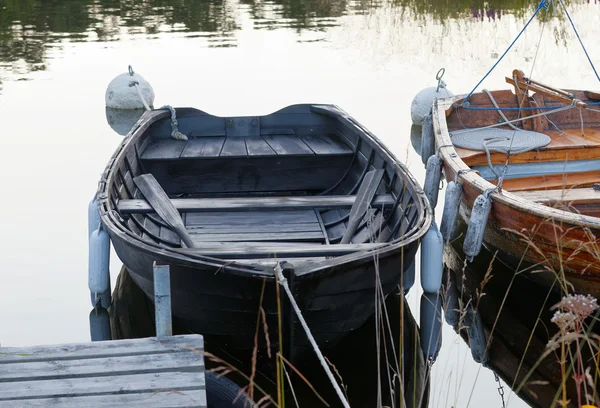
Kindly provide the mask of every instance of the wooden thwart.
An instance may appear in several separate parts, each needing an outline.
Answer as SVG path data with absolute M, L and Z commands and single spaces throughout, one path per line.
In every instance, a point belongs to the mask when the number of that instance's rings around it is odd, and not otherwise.
M 186 335 L 158 339 L 150 338 L 48 346 L 39 346 L 27 348 L 0 348 L 0 408 L 17 407 L 45 407 L 50 406 L 59 408 L 82 407 L 91 408 L 124 406 L 149 408 L 154 407 L 207 407 L 206 398 L 202 335 Z

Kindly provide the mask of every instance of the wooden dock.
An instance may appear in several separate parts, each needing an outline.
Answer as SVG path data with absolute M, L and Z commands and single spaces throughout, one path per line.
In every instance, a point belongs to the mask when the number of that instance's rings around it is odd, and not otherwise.
M 104 341 L 99 342 L 20 348 L 0 347 L 0 408 L 33 407 L 87 408 L 138 407 L 148 408 L 207 407 L 203 351 L 203 337 L 199 335 L 186 335 L 128 340 Z

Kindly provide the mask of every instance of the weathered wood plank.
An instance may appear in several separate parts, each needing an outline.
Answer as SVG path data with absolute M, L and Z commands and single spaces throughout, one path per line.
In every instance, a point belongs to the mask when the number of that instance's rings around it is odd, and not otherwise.
M 374 197 L 377 189 L 383 177 L 384 169 L 369 171 L 365 176 L 357 193 L 356 199 L 351 209 L 347 228 L 342 238 L 341 243 L 346 244 L 350 242 L 361 220 L 369 208 Z
M 226 225 L 229 226 L 248 228 L 251 226 L 275 226 L 279 227 L 283 225 L 313 223 L 318 223 L 316 216 L 312 210 L 279 210 L 277 211 L 252 211 L 252 217 L 249 217 L 247 212 L 221 212 L 197 213 L 186 213 L 186 224 L 188 227 L 222 225 L 226 219 Z
M 129 355 L 112 357 L 63 360 L 57 360 L 26 362 L 15 362 L 2 366 L 4 370 L 0 370 L 0 382 L 19 381 L 31 381 L 83 377 L 93 377 L 107 375 L 122 375 L 185 370 L 202 370 L 204 366 L 203 360 L 194 356 L 189 350 L 179 352 L 144 355 Z
M 232 234 L 253 232 L 253 233 L 294 232 L 319 232 L 321 229 L 318 223 L 277 224 L 266 225 L 262 223 L 252 223 L 233 225 L 227 223 L 221 224 L 223 225 L 215 224 L 193 226 L 187 225 L 188 232 L 192 235 L 197 234 L 211 234 L 215 233 L 220 234 Z
M 193 408 L 202 408 L 207 406 L 206 395 L 205 390 L 192 390 L 180 392 L 174 392 L 170 390 L 164 390 L 159 392 L 117 395 L 90 396 L 82 397 L 65 397 L 46 399 L 34 399 L 18 401 L 18 404 L 13 401 L 0 401 L 0 408 L 45 408 L 49 407 L 72 408 L 113 408 L 117 407 L 140 408 L 176 408 L 180 407 Z
M 164 390 L 181 391 L 205 388 L 205 379 L 204 372 L 200 371 L 180 372 L 175 371 L 159 373 L 124 375 L 105 376 L 86 378 L 58 379 L 34 381 L 0 382 L 0 401 L 50 398 L 73 396 L 88 396 L 104 394 L 152 393 Z
M 335 136 L 332 136 L 320 134 L 311 134 L 309 135 L 302 135 L 301 138 L 316 154 L 333 155 L 347 154 L 351 154 L 354 152 L 349 147 L 334 139 Z
M 178 159 L 186 146 L 187 142 L 173 139 L 158 139 L 146 148 L 142 155 L 142 159 L 147 160 L 169 160 Z
M 556 202 L 571 203 L 600 203 L 600 191 L 596 190 L 593 188 L 561 188 L 559 189 L 531 191 L 523 191 L 513 192 L 513 194 L 525 199 L 540 203 L 544 203 L 548 204 Z
M 314 155 L 314 152 L 310 148 L 303 140 L 296 136 L 282 135 L 266 135 L 262 137 L 278 155 Z
M 220 156 L 239 156 L 237 157 L 247 156 L 247 152 L 246 145 L 244 138 L 232 137 L 228 137 L 225 142 L 221 151 Z
M 262 137 L 247 137 L 246 140 L 246 145 L 249 156 L 272 156 L 277 154 Z
M 321 231 L 315 232 L 292 232 L 283 231 L 279 232 L 256 232 L 220 233 L 200 233 L 191 235 L 196 247 L 200 247 L 205 242 L 241 242 L 264 241 L 269 241 L 273 242 L 280 241 L 324 241 L 324 236 Z
M 270 208 L 271 209 L 299 209 L 306 208 L 323 209 L 345 207 L 352 207 L 357 196 L 316 196 L 314 197 L 257 197 L 235 198 L 197 199 L 170 199 L 172 205 L 181 212 L 224 211 L 249 210 Z M 145 200 L 136 199 L 132 200 L 119 200 L 118 209 L 121 214 L 129 214 L 153 212 L 152 206 Z M 373 208 L 384 205 L 389 206 L 394 204 L 394 198 L 390 195 L 376 196 L 370 203 Z M 372 198 L 374 194 L 364 198 Z M 364 215 L 364 210 L 359 219 Z
M 67 344 L 48 346 L 20 347 L 4 347 L 0 349 L 0 367 L 3 363 L 59 360 L 67 360 L 118 356 L 168 353 L 190 348 L 203 349 L 204 345 L 202 335 L 178 335 L 159 339 L 152 338 L 84 343 Z
M 225 141 L 225 137 L 202 137 L 198 138 L 194 138 L 189 140 L 181 155 L 181 158 L 210 157 L 217 157 L 219 156 Z
M 380 248 L 383 244 L 348 244 L 326 245 L 311 244 L 289 243 L 286 246 L 284 243 L 270 244 L 263 245 L 259 243 L 249 242 L 240 243 L 224 242 L 209 242 L 202 244 L 202 247 L 197 248 L 175 249 L 175 251 L 187 254 L 192 254 L 237 259 L 242 259 L 278 257 L 312 257 L 337 256 L 344 255 L 359 251 Z

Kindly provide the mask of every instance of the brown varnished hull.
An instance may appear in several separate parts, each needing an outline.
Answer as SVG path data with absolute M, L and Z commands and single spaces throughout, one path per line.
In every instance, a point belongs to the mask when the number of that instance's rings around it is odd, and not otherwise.
M 597 239 L 600 235 L 600 220 L 594 217 L 547 206 L 524 200 L 514 194 L 504 191 L 492 193 L 492 208 L 485 231 L 484 244 L 492 253 L 496 252 L 500 261 L 512 267 L 516 271 L 523 270 L 544 271 L 530 274 L 535 280 L 551 286 L 558 275 L 560 283 L 566 280 L 573 287 L 557 284 L 560 289 L 600 296 L 600 244 Z M 434 108 L 434 129 L 437 146 L 448 146 L 440 149 L 440 155 L 443 161 L 444 175 L 447 181 L 455 181 L 457 172 L 462 169 L 460 180 L 464 194 L 460 211 L 462 219 L 468 223 L 474 199 L 486 190 L 496 186 L 481 177 L 474 171 L 463 172 L 469 168 L 460 158 L 449 137 L 445 112 L 456 99 L 436 101 Z

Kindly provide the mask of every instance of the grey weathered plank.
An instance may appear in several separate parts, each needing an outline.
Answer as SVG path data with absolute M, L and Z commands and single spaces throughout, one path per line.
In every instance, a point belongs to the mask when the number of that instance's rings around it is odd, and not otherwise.
M 117 395 L 87 396 L 79 397 L 64 397 L 44 399 L 33 399 L 16 401 L 0 401 L 0 408 L 45 408 L 49 407 L 72 408 L 113 408 L 117 407 L 140 408 L 176 408 L 180 407 L 191 408 L 203 408 L 207 406 L 206 393 L 203 389 L 201 390 L 192 390 L 179 392 L 168 390 L 164 390 L 160 392 Z
M 317 232 L 321 231 L 320 225 L 318 223 L 310 222 L 308 223 L 282 224 L 247 223 L 243 224 L 232 225 L 228 223 L 220 225 L 219 224 L 215 224 L 192 226 L 188 223 L 186 226 L 190 235 L 199 234 L 211 234 L 215 233 L 220 234 L 231 234 L 253 232 L 253 233 L 274 232 Z
M 144 217 L 144 223 L 143 225 L 145 230 L 144 232 L 144 236 L 146 237 L 150 236 L 149 237 L 153 239 L 157 239 L 160 235 L 160 229 L 161 227 L 155 222 L 151 219 L 147 217 Z
M 134 181 L 150 205 L 163 221 L 170 225 L 188 247 L 193 247 L 193 243 L 186 230 L 182 219 L 179 213 L 152 174 L 145 174 L 134 178 Z
M 346 244 L 350 242 L 361 220 L 369 208 L 384 174 L 384 170 L 380 169 L 370 171 L 366 174 L 361 184 L 357 193 L 356 199 L 351 209 L 347 228 L 341 240 L 341 244 Z
M 247 154 L 246 144 L 244 138 L 234 137 L 230 137 L 226 139 L 220 154 L 220 156 L 246 156 Z
M 381 211 L 377 211 L 376 215 L 374 210 L 369 210 L 364 218 L 370 218 L 366 220 L 366 226 L 361 229 L 351 240 L 352 243 L 357 243 L 376 242 L 380 240 L 376 240 L 382 229 L 385 219 Z
M 67 379 L 57 379 L 34 381 L 0 382 L 0 401 L 9 400 L 20 400 L 34 397 L 37 399 L 58 397 L 107 394 L 117 393 L 121 394 L 146 392 L 150 393 L 165 390 L 180 391 L 205 388 L 205 379 L 204 372 L 200 371 L 181 372 L 173 371 L 173 372 L 93 377 L 87 377 Z
M 200 248 L 173 249 L 175 251 L 187 254 L 191 254 L 220 257 L 233 259 L 281 257 L 312 257 L 337 256 L 344 255 L 359 251 L 380 248 L 384 244 L 347 244 L 327 245 L 311 244 L 289 243 L 265 244 L 250 242 L 239 243 L 233 242 L 208 242 L 202 244 Z
M 246 144 L 248 155 L 253 156 L 269 156 L 276 155 L 276 153 L 262 137 L 247 137 L 246 140 Z
M 170 139 L 158 139 L 146 148 L 142 155 L 142 159 L 147 160 L 169 160 L 178 159 L 186 146 L 187 142 L 168 138 Z
M 327 135 L 319 134 L 307 134 L 301 136 L 302 140 L 317 154 L 332 155 L 336 155 L 351 154 L 353 153 L 352 149 L 331 137 Z
M 317 196 L 313 197 L 261 197 L 227 198 L 175 199 L 171 200 L 172 205 L 181 212 L 224 211 L 249 210 L 270 208 L 271 209 L 296 209 L 309 208 L 320 209 L 352 207 L 357 196 Z M 152 212 L 152 207 L 146 200 L 134 199 L 132 200 L 119 200 L 118 209 L 121 214 L 130 214 Z M 359 222 L 369 204 L 374 207 L 394 204 L 394 198 L 390 195 L 380 195 L 373 199 L 375 191 L 368 190 L 361 198 L 365 200 L 372 199 L 366 203 L 366 208 L 364 202 L 357 210 L 365 208 L 357 217 Z
M 178 234 L 168 227 L 164 226 L 160 226 L 160 238 L 165 241 L 176 245 L 180 245 L 181 241 L 181 240 Z
M 81 377 L 93 377 L 105 375 L 120 375 L 187 370 L 201 370 L 204 366 L 203 360 L 195 358 L 189 351 L 157 354 L 95 358 L 64 360 L 56 360 L 25 362 L 15 362 L 4 365 L 0 371 L 0 382 L 15 381 L 25 381 L 44 380 Z
M 188 227 L 214 225 L 222 225 L 226 219 L 226 225 L 231 226 L 249 228 L 249 226 L 272 225 L 278 226 L 294 224 L 314 223 L 318 222 L 313 210 L 279 210 L 277 211 L 253 211 L 251 218 L 246 211 L 227 212 L 186 213 L 186 224 Z
M 116 356 L 166 353 L 193 348 L 202 349 L 204 345 L 202 335 L 179 335 L 160 339 L 154 338 L 148 338 L 131 340 L 103 341 L 88 343 L 79 343 L 48 346 L 20 347 L 4 347 L 0 349 L 0 365 L 4 363 L 58 360 L 67 360 Z
M 291 232 L 284 231 L 280 232 L 249 232 L 227 233 L 203 233 L 191 235 L 196 247 L 201 247 L 203 242 L 241 242 L 264 241 L 269 241 L 273 242 L 280 241 L 324 241 L 324 236 L 321 231 L 315 232 Z
M 262 137 L 278 155 L 314 155 L 314 153 L 306 144 L 303 140 L 296 136 L 284 135 L 266 135 Z
M 202 137 L 200 138 L 194 138 L 189 140 L 181 155 L 181 158 L 210 157 L 218 157 L 225 141 L 225 137 Z

